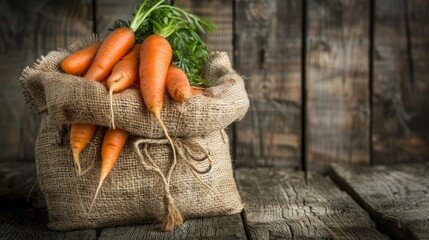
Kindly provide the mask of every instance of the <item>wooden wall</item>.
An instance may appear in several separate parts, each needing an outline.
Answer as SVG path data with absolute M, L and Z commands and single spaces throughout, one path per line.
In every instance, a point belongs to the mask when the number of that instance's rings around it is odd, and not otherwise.
M 227 51 L 236 69 L 245 79 L 251 105 L 245 118 L 228 129 L 232 140 L 231 151 L 234 157 L 236 166 L 265 167 L 279 167 L 325 171 L 329 163 L 338 162 L 357 164 L 369 164 L 420 161 L 425 161 L 429 155 L 429 113 L 429 45 L 429 0 L 209 0 L 175 0 L 174 4 L 188 9 L 213 21 L 218 26 L 218 30 L 203 36 L 212 50 Z M 0 68 L 1 74 L 0 103 L 0 161 L 33 161 L 33 147 L 40 119 L 26 106 L 17 80 L 22 69 L 36 60 L 39 56 L 57 48 L 65 48 L 73 42 L 94 32 L 105 34 L 116 18 L 128 19 L 140 0 L 80 0 L 74 1 L 46 0 L 42 1 L 0 0 Z

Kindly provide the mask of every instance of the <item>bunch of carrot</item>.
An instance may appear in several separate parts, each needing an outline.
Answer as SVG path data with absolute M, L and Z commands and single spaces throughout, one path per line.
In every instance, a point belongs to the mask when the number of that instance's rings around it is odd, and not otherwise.
M 176 164 L 176 152 L 166 127 L 161 118 L 161 113 L 166 90 L 175 101 L 181 102 L 195 94 L 201 93 L 201 88 L 204 84 L 203 79 L 197 74 L 208 56 L 208 49 L 195 32 L 214 29 L 212 24 L 175 6 L 171 6 L 165 0 L 150 1 L 144 0 L 134 15 L 133 21 L 129 25 L 122 21 L 118 21 L 114 29 L 105 39 L 72 54 L 62 61 L 61 68 L 65 73 L 83 76 L 84 79 L 104 82 L 108 87 L 111 104 L 112 127 L 107 130 L 104 137 L 101 149 L 102 164 L 99 183 L 94 197 L 94 201 L 105 179 L 113 168 L 128 137 L 128 132 L 115 128 L 112 101 L 112 95 L 130 87 L 137 82 L 145 105 L 157 120 L 172 148 L 173 158 L 173 165 Z M 70 134 L 70 144 L 75 164 L 79 175 L 82 173 L 80 165 L 79 156 L 91 140 L 97 126 L 90 124 L 72 124 Z

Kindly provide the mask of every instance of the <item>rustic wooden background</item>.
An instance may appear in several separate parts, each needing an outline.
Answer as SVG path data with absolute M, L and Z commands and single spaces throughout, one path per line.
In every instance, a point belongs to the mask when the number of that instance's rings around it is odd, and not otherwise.
M 232 140 L 231 151 L 234 157 L 236 166 L 293 168 L 324 172 L 329 164 L 335 162 L 367 165 L 371 164 L 422 161 L 428 160 L 429 153 L 429 94 L 429 1 L 424 0 L 195 0 L 175 0 L 175 4 L 211 20 L 217 25 L 218 30 L 204 36 L 211 50 L 225 50 L 233 61 L 235 69 L 245 78 L 251 105 L 245 118 L 228 129 Z M 66 47 L 75 41 L 86 37 L 93 33 L 106 33 L 116 18 L 129 19 L 140 0 L 78 0 L 74 1 L 52 0 L 0 0 L 0 135 L 0 162 L 34 162 L 34 142 L 37 132 L 40 118 L 25 105 L 18 79 L 23 68 L 51 50 Z

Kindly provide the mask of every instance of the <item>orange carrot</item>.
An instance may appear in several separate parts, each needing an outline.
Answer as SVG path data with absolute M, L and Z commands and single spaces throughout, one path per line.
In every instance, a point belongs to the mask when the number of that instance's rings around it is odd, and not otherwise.
M 134 32 L 129 28 L 124 27 L 117 29 L 108 35 L 101 43 L 92 63 L 84 76 L 84 79 L 100 81 L 104 80 L 110 73 L 114 65 L 133 47 L 135 40 Z M 73 124 L 72 129 L 79 133 L 80 137 L 76 138 L 71 137 L 70 141 L 72 145 L 72 149 L 74 160 L 78 165 L 78 175 L 81 173 L 79 161 L 79 155 L 88 144 L 94 134 L 96 126 L 90 126 L 90 124 Z M 74 148 L 73 146 L 79 146 Z
M 72 124 L 70 132 L 70 144 L 74 161 L 75 164 L 77 168 L 78 175 L 81 175 L 81 168 L 80 163 L 79 156 L 90 142 L 95 132 L 96 128 L 96 126 L 91 124 Z
M 179 68 L 172 65 L 170 65 L 167 74 L 165 82 L 166 86 L 166 88 L 173 99 L 178 102 L 182 102 L 186 99 L 192 96 L 192 90 L 188 79 L 186 75 L 183 70 Z
M 164 100 L 165 92 L 165 82 L 169 65 L 172 57 L 172 49 L 169 42 L 164 37 L 154 34 L 146 38 L 141 45 L 139 74 L 140 80 L 140 90 L 145 104 L 148 109 L 155 117 L 169 140 L 171 140 L 161 118 L 161 112 Z M 173 143 L 172 146 L 174 148 Z
M 105 179 L 109 174 L 112 169 L 116 163 L 123 148 L 126 142 L 129 134 L 125 131 L 120 129 L 108 129 L 105 134 L 102 145 L 101 152 L 101 156 L 102 160 L 100 173 L 99 184 L 95 193 L 93 200 L 91 204 L 90 209 L 91 210 L 96 198 L 103 183 Z
M 139 74 L 140 80 L 140 88 L 144 102 L 150 112 L 154 114 L 157 119 L 160 118 L 160 115 L 164 100 L 165 88 L 165 81 L 167 73 L 172 57 L 172 49 L 169 42 L 164 37 L 154 34 L 146 38 L 141 45 Z
M 87 47 L 75 52 L 71 54 L 67 57 L 61 62 L 61 69 L 66 73 L 76 75 L 82 75 L 87 71 L 96 55 L 98 49 L 101 43 L 97 42 Z
M 162 129 L 172 148 L 173 158 L 171 165 L 167 173 L 167 182 L 171 178 L 171 174 L 177 162 L 176 152 L 174 144 L 161 117 L 161 112 L 165 95 L 165 82 L 169 65 L 172 57 L 172 49 L 169 42 L 162 36 L 154 34 L 147 37 L 143 42 L 141 46 L 140 57 L 139 78 L 140 76 L 140 90 L 145 104 L 148 109 L 155 117 L 158 123 Z M 177 208 L 170 199 L 166 198 L 166 216 L 163 224 L 162 229 L 166 231 L 172 231 L 175 225 L 183 223 L 183 218 Z
M 113 67 L 111 75 L 107 78 L 107 85 L 109 89 L 113 89 L 113 93 L 119 92 L 129 87 L 138 79 L 139 59 L 140 50 L 141 44 L 136 44 L 117 64 Z
M 130 51 L 117 63 L 115 65 L 112 70 L 111 74 L 107 80 L 107 85 L 109 89 L 110 102 L 111 120 L 112 124 L 112 128 L 115 129 L 114 117 L 113 108 L 113 93 L 119 92 L 133 85 L 134 82 L 138 79 L 139 69 L 139 58 L 140 48 L 141 44 L 136 44 L 131 51 Z
M 106 78 L 110 73 L 115 64 L 132 48 L 135 42 L 135 37 L 134 33 L 131 29 L 126 27 L 122 27 L 115 30 L 108 35 L 102 42 L 92 63 L 90 67 L 84 76 L 85 79 L 92 80 L 100 81 Z

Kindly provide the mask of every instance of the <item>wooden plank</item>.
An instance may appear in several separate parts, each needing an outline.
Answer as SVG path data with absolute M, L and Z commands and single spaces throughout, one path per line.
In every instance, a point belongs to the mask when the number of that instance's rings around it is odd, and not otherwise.
M 236 175 L 241 195 L 245 204 L 244 213 L 245 226 L 251 239 L 379 239 L 389 239 L 377 231 L 375 225 L 371 220 L 368 214 L 362 209 L 346 194 L 338 189 L 329 178 L 318 175 L 309 175 L 308 185 L 306 184 L 303 172 L 279 171 L 271 169 L 242 169 L 237 170 Z
M 17 239 L 26 240 L 51 240 L 70 239 L 89 240 L 96 239 L 96 230 L 80 230 L 64 232 L 54 231 L 47 229 L 48 216 L 46 211 L 36 210 L 32 208 L 19 208 L 7 209 L 4 205 L 0 210 L 0 239 L 5 240 L 13 240 Z
M 213 0 L 209 1 L 193 0 L 178 0 L 174 1 L 174 5 L 188 10 L 192 13 L 207 19 L 214 23 L 216 27 L 215 31 L 206 33 L 201 36 L 211 51 L 223 51 L 227 52 L 231 60 L 233 59 L 233 1 L 229 0 Z
M 59 0 L 39 1 L 9 0 L 11 1 L 1 1 L 0 6 L 1 17 L 0 26 L 1 33 L 0 38 L 0 71 L 2 75 L 2 86 L 0 90 L 0 101 L 3 105 L 0 109 L 0 131 L 2 135 L 0 142 L 0 161 L 31 161 L 34 157 L 34 143 L 39 123 L 39 117 L 26 105 L 18 79 L 23 68 L 34 63 L 36 59 L 50 51 L 59 48 L 65 48 L 73 42 L 83 37 L 89 36 L 92 31 L 92 5 L 90 0 L 72 1 L 63 1 Z
M 104 0 L 102 1 L 95 1 L 96 5 L 95 10 L 96 8 L 96 32 L 102 36 L 104 36 L 109 32 L 109 28 L 113 28 L 115 20 L 121 19 L 127 21 L 132 21 L 133 15 L 136 9 L 142 1 L 140 0 Z
M 245 83 L 250 99 L 250 107 L 246 116 L 236 124 L 236 148 L 237 166 L 266 166 L 299 168 L 301 159 L 301 59 L 302 1 L 286 0 L 275 0 L 271 1 L 257 0 L 235 0 L 235 43 L 234 47 L 236 71 L 246 79 Z
M 307 122 L 307 133 L 306 137 L 308 166 L 309 169 L 326 172 L 329 162 L 348 162 L 356 164 L 369 163 L 369 59 L 368 55 L 369 49 L 369 20 L 370 0 L 331 0 L 323 1 L 309 0 L 308 3 L 306 60 Z
M 367 210 L 377 224 L 379 229 L 387 234 L 393 239 L 429 239 L 429 163 L 415 164 L 406 164 L 387 166 L 380 165 L 371 167 L 356 167 L 341 165 L 334 165 L 332 168 L 332 178 L 359 203 L 363 208 Z
M 240 215 L 236 214 L 237 215 L 192 219 L 186 220 L 182 225 L 178 227 L 172 232 L 164 232 L 160 231 L 160 224 L 127 226 L 103 229 L 98 240 L 118 239 L 119 240 L 130 240 L 145 239 L 149 240 L 176 239 L 246 239 L 245 233 L 241 217 Z
M 424 0 L 377 0 L 375 5 L 374 34 L 374 87 L 373 134 L 372 139 L 374 147 L 373 163 L 386 163 L 420 161 L 426 161 L 429 156 L 429 150 L 427 146 L 429 141 L 429 128 L 427 124 L 429 116 L 426 112 L 429 108 L 429 85 L 427 81 L 429 58 L 429 32 L 425 30 L 429 27 L 429 17 L 427 13 L 429 9 L 429 2 Z

